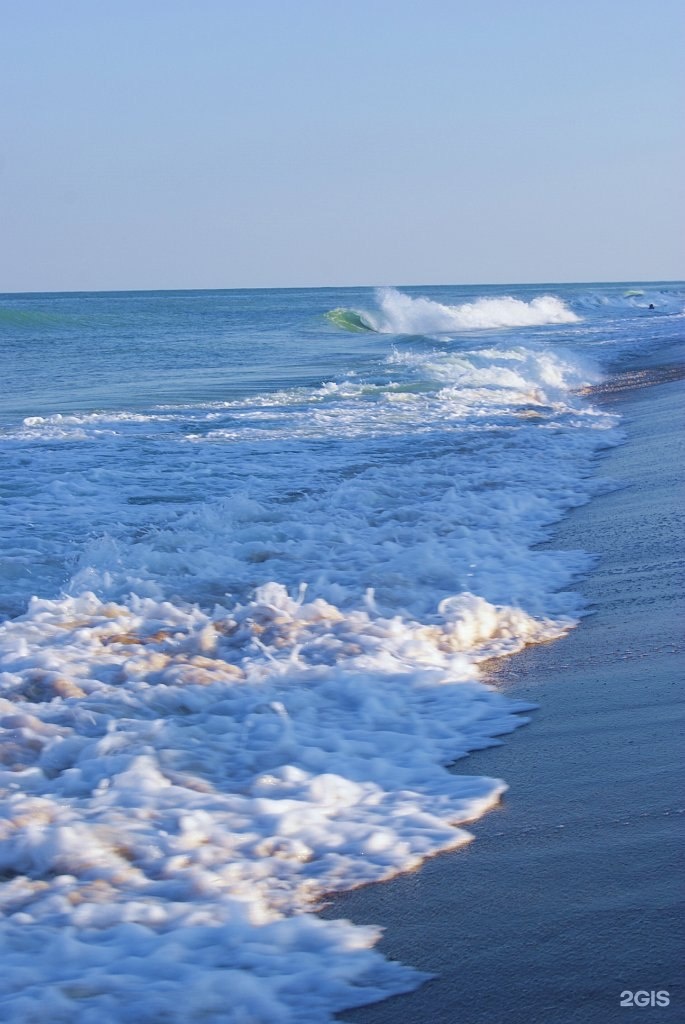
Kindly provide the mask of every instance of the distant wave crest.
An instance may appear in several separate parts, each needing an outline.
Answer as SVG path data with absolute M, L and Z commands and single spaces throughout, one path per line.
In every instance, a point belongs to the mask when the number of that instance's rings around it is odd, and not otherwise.
M 680 315 L 684 313 L 685 292 L 681 284 L 667 285 L 647 285 L 642 288 L 628 288 L 619 294 L 595 289 L 579 296 L 575 302 L 579 309 L 591 312 L 600 311 L 613 312 L 653 310 L 663 314 L 673 314 Z
M 376 291 L 377 309 L 371 311 L 351 309 L 334 309 L 327 314 L 328 319 L 341 328 L 351 331 L 373 331 L 379 333 L 420 335 L 474 329 L 489 329 L 572 323 L 580 319 L 561 299 L 550 295 L 542 295 L 528 302 L 509 296 L 480 298 L 473 302 L 453 306 L 440 303 L 425 297 L 414 298 L 394 288 L 383 288 Z

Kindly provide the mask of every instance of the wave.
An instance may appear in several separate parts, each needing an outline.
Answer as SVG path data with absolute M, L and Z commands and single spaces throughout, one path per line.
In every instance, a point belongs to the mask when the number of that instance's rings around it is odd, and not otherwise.
M 352 309 L 341 308 L 337 308 L 330 311 L 325 314 L 326 318 L 336 325 L 350 332 L 375 332 L 376 328 L 366 318 L 364 314 Z
M 576 393 L 598 384 L 602 373 L 589 359 L 555 345 L 554 351 L 536 351 L 514 343 L 478 345 L 394 347 L 374 369 L 378 382 L 359 377 L 307 388 L 300 386 L 226 402 L 174 407 L 29 416 L 0 432 L 13 482 L 12 502 L 1 521 L 13 534 L 0 559 L 0 613 L 19 614 L 34 591 L 38 564 L 44 587 L 87 569 L 120 581 L 119 595 L 131 584 L 140 594 L 176 595 L 209 604 L 229 586 L 241 592 L 274 578 L 296 587 L 303 578 L 317 585 L 319 593 L 339 602 L 342 586 L 353 600 L 361 580 L 391 606 L 410 607 L 414 615 L 429 614 L 437 587 L 441 598 L 452 592 L 453 576 L 478 561 L 477 592 L 495 603 L 532 600 L 529 567 L 502 577 L 496 565 L 512 567 L 513 508 L 496 506 L 482 480 L 498 478 L 502 464 L 513 474 L 502 486 L 538 492 L 541 456 L 547 469 L 543 490 L 572 471 L 576 432 L 592 438 L 611 430 L 615 422 Z M 97 537 L 119 540 L 123 547 L 92 550 Z M 384 457 L 367 457 L 366 446 L 381 444 Z M 515 452 L 510 451 L 509 437 L 526 427 Z M 459 580 L 459 589 L 470 589 L 476 580 L 467 574 Z M 319 452 L 324 444 L 329 452 L 323 478 Z M 534 611 L 548 612 L 547 598 L 540 594 Z M 388 506 L 379 521 L 374 494 Z M 347 539 L 351 521 L 355 532 L 354 557 Z M 392 452 L 396 449 L 404 467 L 398 476 Z M 408 523 L 434 524 L 413 533 Z M 468 525 L 463 520 L 465 502 L 471 511 Z M 446 555 L 447 535 L 457 546 Z M 501 538 L 494 553 L 495 531 Z
M 528 302 L 509 296 L 482 298 L 455 306 L 443 304 L 425 297 L 414 298 L 394 288 L 385 288 L 376 290 L 377 311 L 337 308 L 326 314 L 327 318 L 341 328 L 351 331 L 372 331 L 379 333 L 419 335 L 477 329 L 491 329 L 536 326 L 577 322 L 580 318 L 560 299 L 551 295 L 542 295 Z

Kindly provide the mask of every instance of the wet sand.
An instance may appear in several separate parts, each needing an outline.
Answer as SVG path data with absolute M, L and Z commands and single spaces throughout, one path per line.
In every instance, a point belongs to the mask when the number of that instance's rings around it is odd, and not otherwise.
M 476 753 L 454 766 L 459 773 L 501 776 L 511 785 L 500 808 L 470 827 L 477 838 L 469 847 L 431 860 L 416 872 L 336 898 L 324 915 L 382 924 L 387 929 L 381 947 L 385 955 L 439 975 L 414 993 L 340 1015 L 346 1021 L 367 1024 L 606 1024 L 616 1021 L 685 1021 L 685 986 L 681 983 L 683 956 L 683 764 L 685 711 L 682 689 L 685 607 L 683 587 L 685 495 L 683 484 L 685 384 L 668 351 L 645 368 L 644 363 L 599 389 L 595 400 L 612 404 L 623 416 L 628 441 L 599 457 L 596 474 L 622 486 L 572 513 L 555 531 L 552 547 L 584 549 L 599 554 L 598 567 L 579 587 L 595 609 L 566 639 L 525 651 L 500 668 L 495 683 L 512 696 L 540 702 L 532 723 L 506 738 L 504 746 Z M 669 992 L 669 1006 L 620 1007 L 621 994 L 637 990 Z

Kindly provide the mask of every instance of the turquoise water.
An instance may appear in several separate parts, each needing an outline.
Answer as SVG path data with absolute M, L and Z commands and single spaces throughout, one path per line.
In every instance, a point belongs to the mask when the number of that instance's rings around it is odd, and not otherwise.
M 159 402 L 217 401 L 290 385 L 312 386 L 355 369 L 371 373 L 382 367 L 379 338 L 351 337 L 325 320 L 325 313 L 338 308 L 371 309 L 376 305 L 372 289 L 336 289 L 91 293 L 0 295 L 0 342 L 4 356 L 5 385 L 0 412 L 8 423 L 12 416 L 91 409 L 140 408 Z M 402 289 L 409 296 L 426 296 L 439 303 L 460 304 L 510 294 L 528 301 L 548 292 L 562 297 L 598 322 L 609 322 L 612 332 L 630 329 L 623 321 L 638 318 L 655 298 L 658 313 L 677 312 L 682 290 L 669 284 L 623 285 L 424 287 Z
M 409 968 L 386 963 L 373 949 L 378 933 L 311 914 L 320 894 L 391 876 L 471 838 L 461 826 L 497 803 L 506 783 L 444 771 L 446 765 L 517 727 L 528 709 L 490 688 L 480 663 L 565 634 L 584 612 L 581 577 L 592 566 L 592 553 L 539 547 L 568 510 L 593 498 L 595 453 L 622 438 L 619 420 L 594 400 L 592 388 L 635 356 L 681 335 L 685 297 L 683 284 L 170 292 L 0 296 L 0 336 L 5 384 L 0 401 L 2 553 L 0 557 L 0 799 L 6 825 L 0 858 L 0 951 L 15 982 L 6 994 L 7 1020 L 136 1021 L 326 1021 L 334 1010 L 407 989 L 422 979 Z
M 294 384 L 312 385 L 345 372 L 359 360 L 369 366 L 377 355 L 371 346 L 355 345 L 330 329 L 322 316 L 340 296 L 336 290 L 281 291 L 105 293 L 15 296 L 0 297 L 0 339 L 9 359 L 7 385 L 1 409 L 3 415 L 72 411 L 95 408 L 142 407 L 160 402 L 219 401 Z M 353 301 L 362 294 L 345 290 L 345 298 Z

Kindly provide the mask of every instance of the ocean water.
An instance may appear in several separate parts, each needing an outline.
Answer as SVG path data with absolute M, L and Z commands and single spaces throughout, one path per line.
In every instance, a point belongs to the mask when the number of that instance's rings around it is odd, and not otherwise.
M 499 802 L 507 781 L 470 776 L 464 757 L 527 722 L 532 706 L 506 699 L 487 679 L 487 661 L 565 634 L 585 611 L 581 577 L 593 567 L 593 553 L 540 547 L 561 517 L 605 486 L 594 470 L 598 451 L 621 441 L 625 427 L 595 393 L 603 381 L 683 332 L 685 285 L 629 283 L 618 285 L 0 295 L 2 501 L 0 568 L 0 949 L 3 963 L 2 1018 L 12 1024 L 91 1022 L 266 1024 L 327 1021 L 337 1011 L 414 987 L 426 977 L 375 952 L 378 930 L 315 916 L 326 894 L 391 876 L 472 838 L 463 826 Z

